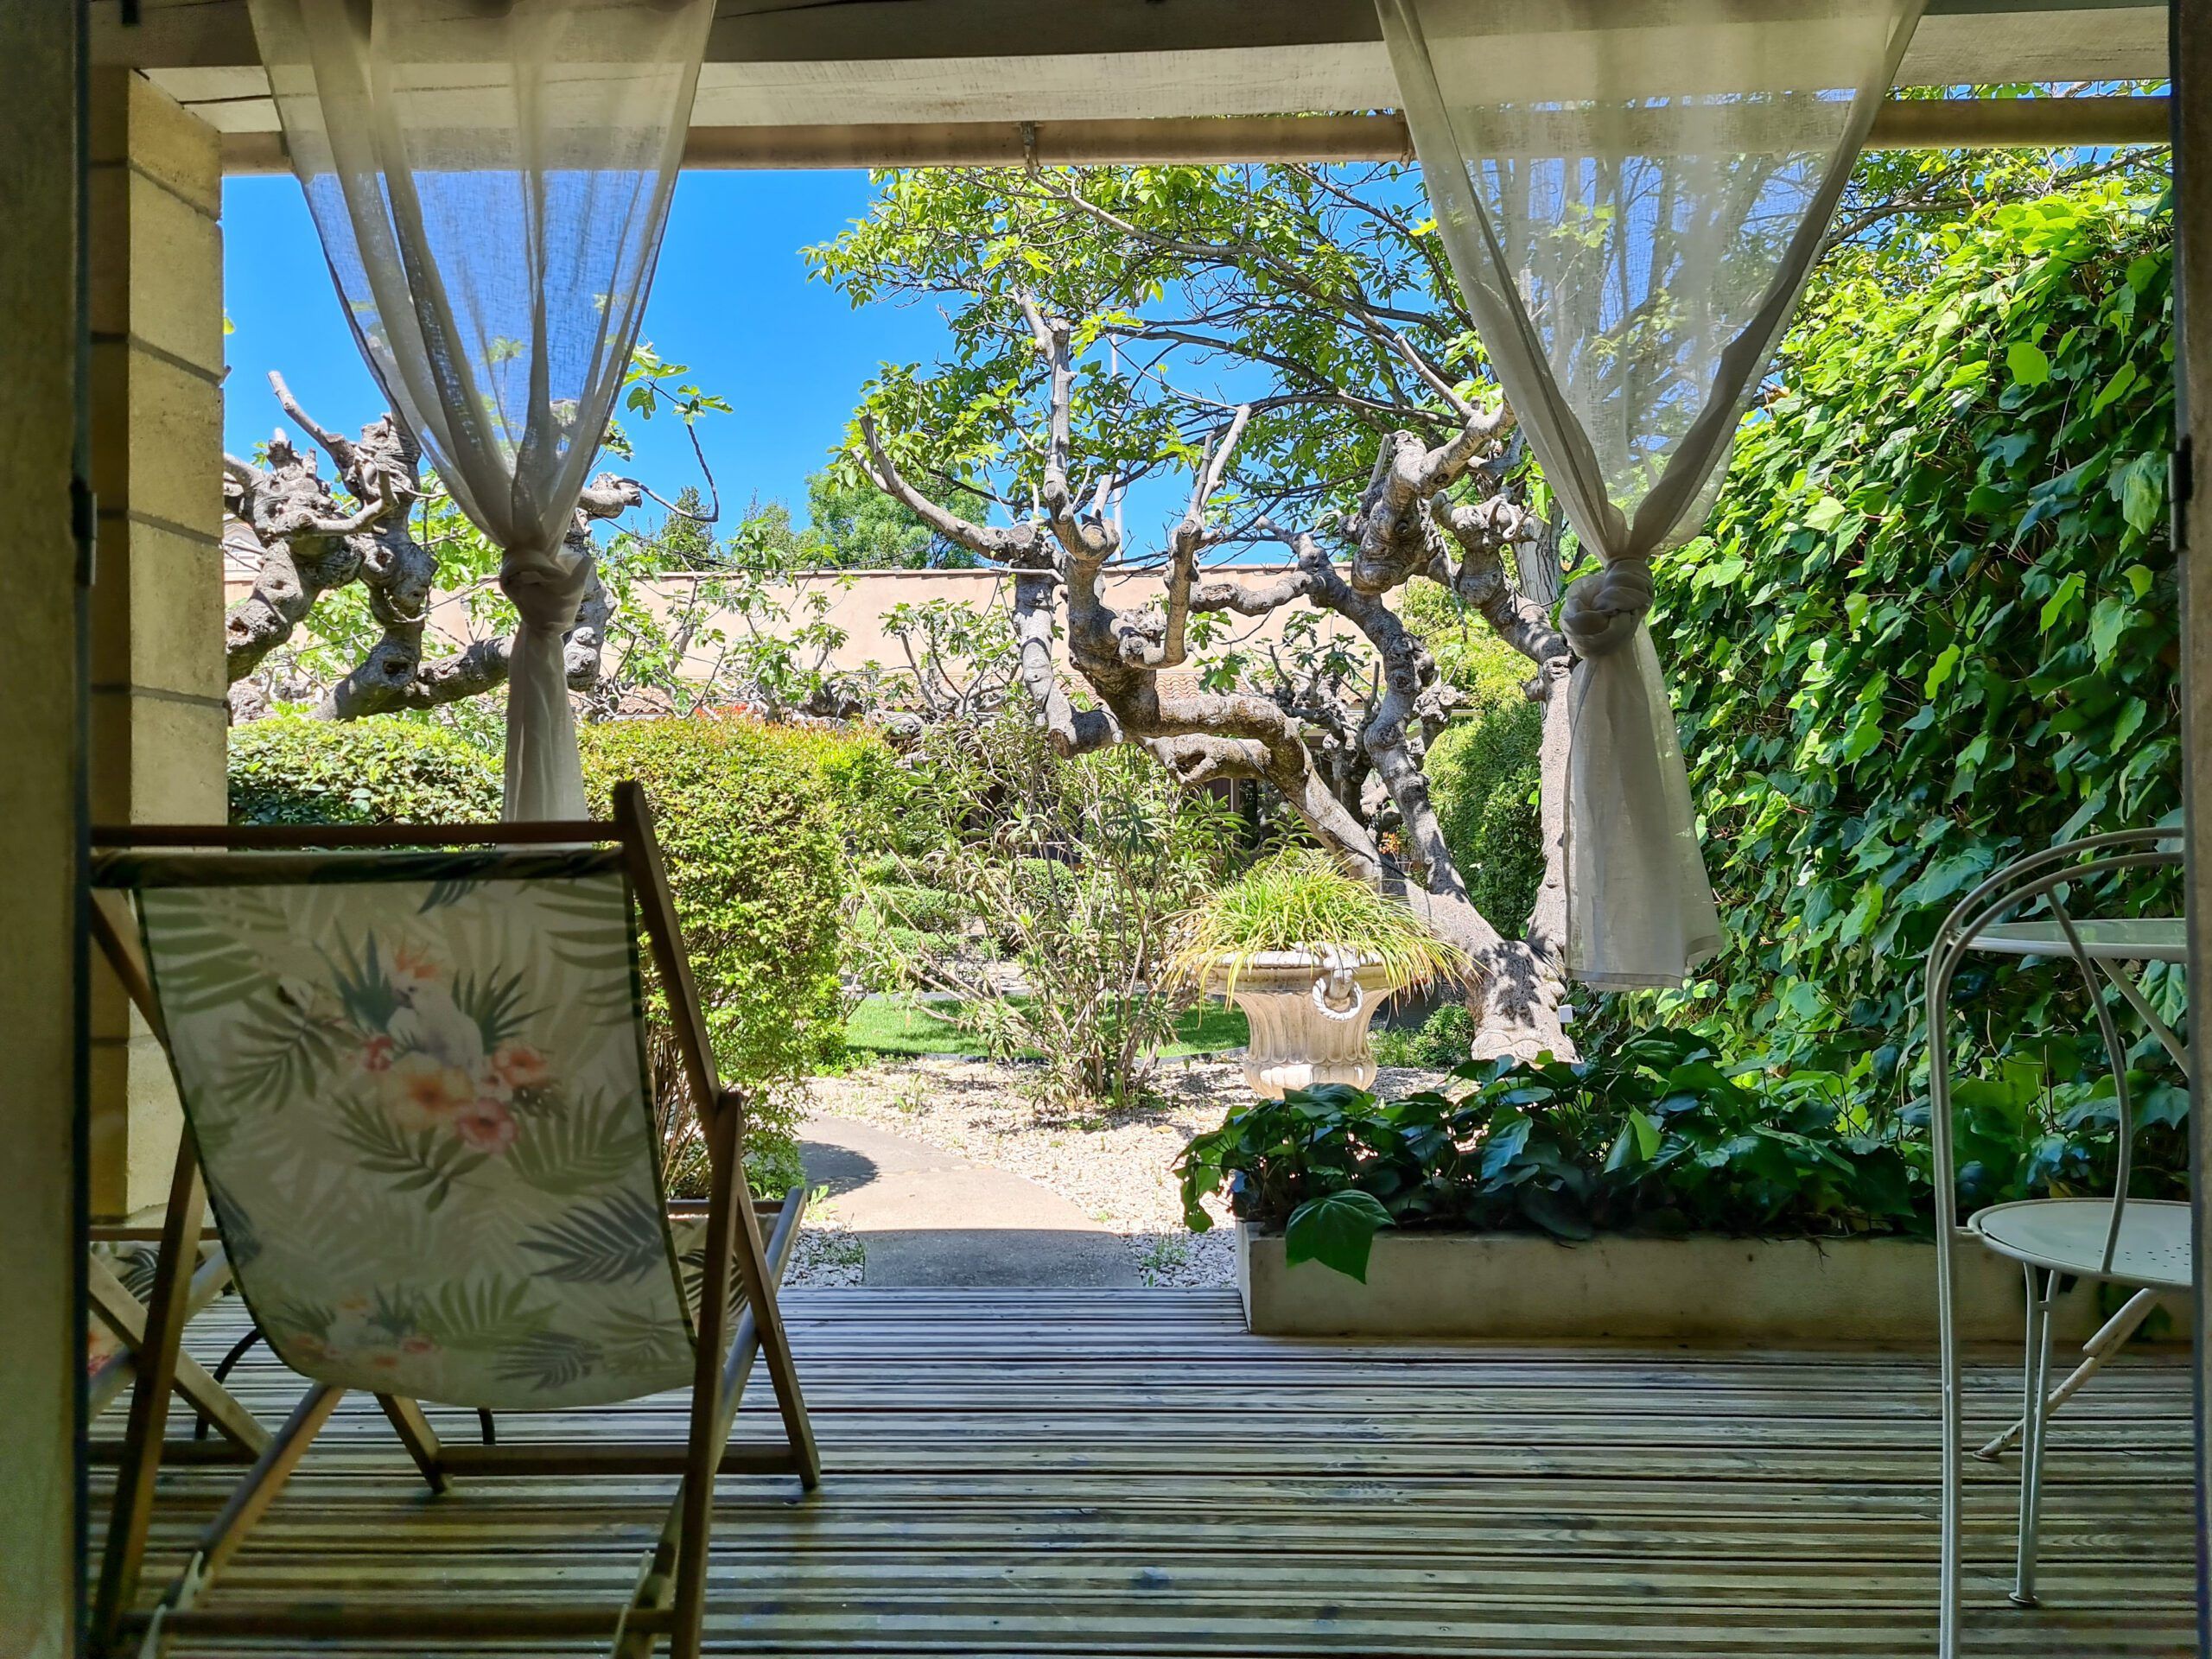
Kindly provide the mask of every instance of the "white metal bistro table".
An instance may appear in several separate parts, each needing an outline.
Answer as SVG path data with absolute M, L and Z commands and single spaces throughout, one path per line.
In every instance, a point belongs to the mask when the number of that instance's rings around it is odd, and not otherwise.
M 2085 1344 L 2082 1363 L 2046 1397 L 2046 1416 L 2070 1399 L 2147 1319 L 2164 1293 L 2188 1290 L 2191 1280 L 2188 1207 L 2179 1203 L 2139 1200 L 2130 1206 L 2110 1268 L 2116 1281 L 2143 1285 Z M 1966 1225 L 1990 1249 L 2029 1265 L 2047 1268 L 2093 1256 L 2102 1242 L 2111 1206 L 2102 1198 L 2040 1199 L 1993 1206 L 1972 1216 Z M 2128 964 L 2187 964 L 2186 920 L 2162 918 L 2075 920 L 2073 925 L 2082 950 L 2145 1021 L 2187 1077 L 2189 1061 L 2177 1036 L 2148 1004 L 2126 968 Z M 1978 952 L 2028 957 L 2066 957 L 2075 954 L 2063 928 L 2054 922 L 1996 924 L 1974 935 L 1970 948 Z M 2027 1426 L 2024 1416 L 1976 1450 L 1977 1458 L 1994 1462 L 2018 1443 Z
M 2187 923 L 2183 918 L 2153 917 L 2137 918 L 2079 918 L 2071 923 L 2083 955 L 2093 962 L 2145 1022 L 2187 1077 L 2190 1071 L 2189 1059 L 2177 1034 L 2152 1008 L 2122 965 L 2161 963 L 2186 966 L 2188 957 Z M 1981 953 L 2062 958 L 2075 954 L 2063 928 L 2056 920 L 1991 925 L 1974 933 L 1968 948 Z

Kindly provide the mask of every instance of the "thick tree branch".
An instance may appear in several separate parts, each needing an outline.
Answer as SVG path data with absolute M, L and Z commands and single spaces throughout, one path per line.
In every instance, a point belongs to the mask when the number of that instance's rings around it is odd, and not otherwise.
M 324 691 L 315 710 L 321 718 L 346 719 L 402 709 L 423 709 L 480 694 L 506 677 L 509 643 L 505 638 L 475 641 L 449 658 L 424 661 L 424 637 L 439 573 L 436 545 L 417 538 L 410 518 L 422 495 L 419 448 L 388 414 L 349 440 L 322 428 L 302 409 L 280 375 L 271 374 L 272 389 L 289 418 L 331 458 L 354 505 L 346 511 L 308 453 L 280 433 L 270 442 L 265 467 L 225 457 L 226 542 L 257 564 L 254 589 L 226 618 L 226 663 L 235 715 L 243 715 L 263 699 L 247 678 L 303 624 L 323 594 L 356 582 L 364 588 L 379 635 L 356 664 Z M 610 601 L 594 569 L 577 620 L 563 643 L 570 686 L 584 690 L 597 683 Z M 640 505 L 644 488 L 635 480 L 602 474 L 583 491 L 568 537 L 571 548 L 589 559 L 594 553 L 588 526 Z
M 1034 524 L 1026 523 L 1003 527 L 977 525 L 943 507 L 908 483 L 880 441 L 873 413 L 863 410 L 858 421 L 867 453 L 862 467 L 872 483 L 912 512 L 944 539 L 987 559 L 1023 569 L 1050 569 L 1051 559 Z

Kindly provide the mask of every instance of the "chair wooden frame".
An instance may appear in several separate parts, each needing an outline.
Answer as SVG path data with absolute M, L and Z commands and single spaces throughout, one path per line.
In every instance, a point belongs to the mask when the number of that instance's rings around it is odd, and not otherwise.
M 94 1255 L 87 1262 L 88 1315 L 115 1336 L 119 1346 L 86 1378 L 86 1419 L 95 1421 L 136 1379 L 148 1320 L 148 1309 L 105 1262 Z M 173 1389 L 222 1438 L 219 1445 L 188 1440 L 168 1448 L 174 1453 L 199 1459 L 251 1462 L 268 1443 L 269 1433 L 219 1380 L 188 1354 L 179 1353 Z M 187 1322 L 210 1305 L 229 1284 L 232 1274 L 220 1243 L 199 1258 L 187 1293 L 185 1315 Z M 94 1226 L 90 1232 L 93 1243 L 130 1239 L 143 1229 Z M 114 1461 L 122 1452 L 119 1444 L 97 1441 L 88 1448 L 93 1462 Z
M 620 845 L 667 1001 L 689 1088 L 701 1109 L 710 1172 L 689 1430 L 685 1443 L 536 1442 L 518 1445 L 442 1445 L 414 1400 L 377 1395 L 397 1436 L 434 1492 L 473 1474 L 681 1474 L 682 1484 L 632 1600 L 624 1607 L 490 1609 L 457 1605 L 409 1610 L 327 1601 L 233 1611 L 201 1605 L 203 1593 L 274 1499 L 346 1390 L 334 1383 L 312 1383 L 280 1430 L 262 1433 L 251 1466 L 151 1611 L 136 1607 L 171 1395 L 180 1389 L 204 1409 L 200 1367 L 181 1351 L 182 1328 L 202 1288 L 195 1282 L 207 1193 L 188 1133 L 169 1194 L 156 1281 L 138 1325 L 131 1406 L 92 1614 L 93 1651 L 109 1653 L 134 1640 L 159 1650 L 168 1634 L 350 1636 L 374 1640 L 609 1637 L 622 1659 L 644 1659 L 664 1633 L 677 1659 L 700 1653 L 713 1480 L 718 1472 L 792 1472 L 811 1491 L 822 1468 L 775 1293 L 799 1231 L 804 1189 L 788 1192 L 765 1240 L 741 1156 L 745 1096 L 719 1081 L 649 811 L 637 784 L 615 787 L 613 820 L 423 827 L 137 826 L 92 831 L 94 849 L 315 850 L 566 845 L 611 842 Z M 135 932 L 96 904 L 93 931 L 134 1001 L 166 1046 L 167 1036 Z M 728 1433 L 755 1356 L 764 1356 L 785 1431 L 781 1446 L 729 1447 Z M 745 1295 L 733 1327 L 730 1303 L 733 1272 Z

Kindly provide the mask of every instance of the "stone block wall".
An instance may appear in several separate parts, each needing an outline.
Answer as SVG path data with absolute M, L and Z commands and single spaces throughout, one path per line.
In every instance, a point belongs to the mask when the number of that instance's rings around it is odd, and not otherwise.
M 223 335 L 219 147 L 216 132 L 138 74 L 122 69 L 97 69 L 91 86 L 89 207 L 93 487 L 98 499 L 98 544 L 90 612 L 91 817 L 93 822 L 221 822 L 226 814 L 220 489 Z M 181 1125 L 164 1058 L 103 963 L 95 963 L 92 979 L 91 1195 L 95 1217 L 122 1217 L 163 1202 Z

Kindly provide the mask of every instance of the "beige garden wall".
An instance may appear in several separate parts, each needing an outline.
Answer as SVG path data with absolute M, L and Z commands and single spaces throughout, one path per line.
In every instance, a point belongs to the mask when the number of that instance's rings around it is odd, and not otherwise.
M 899 640 L 887 631 L 883 619 L 901 604 L 918 606 L 935 601 L 959 601 L 980 611 L 1007 612 L 1012 600 L 1012 578 L 1002 571 L 980 570 L 883 570 L 812 573 L 771 589 L 777 605 L 787 613 L 811 622 L 817 598 L 826 605 L 820 620 L 849 636 L 827 666 L 855 672 L 873 662 L 890 670 L 904 668 L 907 659 Z M 1285 607 L 1261 619 L 1234 618 L 1226 639 L 1249 652 L 1281 640 L 1287 619 L 1303 607 Z M 1101 583 L 1102 597 L 1117 607 L 1138 607 L 1163 595 L 1162 582 L 1156 572 L 1109 577 Z M 647 601 L 664 618 L 677 607 L 698 605 L 697 589 L 712 591 L 713 576 L 671 576 L 655 584 Z M 1254 586 L 1273 580 L 1290 567 L 1278 564 L 1221 568 L 1208 572 L 1209 576 Z M 710 626 L 734 637 L 744 628 L 742 620 L 709 607 L 703 613 Z M 713 669 L 713 647 L 690 652 L 686 667 L 702 678 Z M 1357 632 L 1335 616 L 1325 616 L 1323 636 L 1355 640 Z
M 696 644 L 684 658 L 683 677 L 701 682 L 713 675 L 723 652 L 712 634 L 740 639 L 752 626 L 771 630 L 779 616 L 809 624 L 817 617 L 848 637 L 823 666 L 830 671 L 859 672 L 872 663 L 900 671 L 907 661 L 899 642 L 887 631 L 883 620 L 896 607 L 946 601 L 1004 613 L 1011 604 L 1011 577 L 995 569 L 817 571 L 768 587 L 762 614 L 752 620 L 715 602 L 715 574 L 673 575 L 644 586 L 639 598 L 666 627 L 679 613 L 696 610 Z M 1258 651 L 1281 639 L 1287 621 L 1302 607 L 1288 607 L 1259 619 L 1234 618 L 1225 639 L 1243 650 Z M 448 595 L 432 607 L 430 630 L 456 647 L 479 636 L 462 599 Z M 1158 574 L 1132 574 L 1103 582 L 1103 596 L 1116 606 L 1137 607 L 1162 594 Z M 226 603 L 234 603 L 251 591 L 252 568 L 235 545 L 225 572 Z M 1280 576 L 1288 565 L 1223 567 L 1208 571 L 1208 577 L 1256 585 Z M 1357 639 L 1357 631 L 1333 615 L 1321 614 L 1321 637 Z

